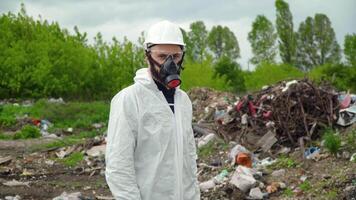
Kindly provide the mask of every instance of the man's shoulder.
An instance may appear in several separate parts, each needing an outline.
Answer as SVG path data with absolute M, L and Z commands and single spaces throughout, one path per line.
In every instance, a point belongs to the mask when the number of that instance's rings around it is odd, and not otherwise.
M 132 100 L 134 99 L 135 89 L 136 91 L 135 86 L 136 88 L 135 84 L 133 84 L 123 89 L 118 92 L 114 96 L 111 101 L 111 103 L 117 103 L 119 101 L 123 101 L 127 102 L 127 100 L 133 101 Z

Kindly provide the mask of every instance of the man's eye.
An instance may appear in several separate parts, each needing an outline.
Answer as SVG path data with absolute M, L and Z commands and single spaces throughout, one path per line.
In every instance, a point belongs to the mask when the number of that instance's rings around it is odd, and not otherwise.
M 159 58 L 164 59 L 168 56 L 166 55 L 162 54 L 158 56 Z

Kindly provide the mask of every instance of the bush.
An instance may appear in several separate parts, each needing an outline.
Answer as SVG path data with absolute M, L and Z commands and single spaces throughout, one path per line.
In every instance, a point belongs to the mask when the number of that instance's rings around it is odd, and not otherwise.
M 325 147 L 330 153 L 335 154 L 338 152 L 341 146 L 341 140 L 340 135 L 335 133 L 332 129 L 327 129 L 323 136 L 324 144 Z
M 245 78 L 245 84 L 248 91 L 253 91 L 260 90 L 263 86 L 268 85 L 274 84 L 278 82 L 283 80 L 298 79 L 303 78 L 304 74 L 298 69 L 292 66 L 291 66 L 284 64 L 261 63 L 261 64 L 256 67 L 255 71 L 248 73 L 246 73 Z
M 34 138 L 38 138 L 42 135 L 41 134 L 38 128 L 34 126 L 30 125 L 28 125 L 24 126 L 21 130 L 22 131 L 17 132 L 14 136 L 13 139 L 25 139 Z
M 356 80 L 356 67 L 352 67 L 346 66 L 342 64 L 332 65 L 334 64 L 324 64 L 326 65 L 319 66 L 310 71 L 308 76 L 313 80 L 318 83 L 325 81 L 331 82 L 333 86 L 335 86 L 338 90 L 342 90 L 345 91 L 350 89 L 351 91 L 355 92 L 356 90 L 355 82 Z
M 213 78 L 214 72 L 214 70 L 211 63 L 212 63 L 211 59 L 207 59 L 209 60 L 206 60 L 201 63 L 195 63 L 192 61 L 188 60 L 184 64 L 184 69 L 181 74 L 182 82 L 182 89 L 186 90 L 186 91 L 194 87 L 207 87 L 212 88 L 218 90 L 227 90 L 228 88 L 225 83 L 223 78 Z

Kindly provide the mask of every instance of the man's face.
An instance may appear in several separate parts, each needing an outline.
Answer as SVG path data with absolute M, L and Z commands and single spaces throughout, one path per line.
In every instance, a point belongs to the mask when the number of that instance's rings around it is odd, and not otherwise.
M 163 64 L 168 56 L 172 55 L 173 59 L 176 64 L 181 61 L 181 60 L 183 56 L 183 52 L 180 46 L 171 44 L 158 44 L 160 45 L 156 45 L 150 48 L 151 56 L 155 61 L 161 65 L 162 64 Z M 156 65 L 155 67 L 157 71 L 161 70 Z

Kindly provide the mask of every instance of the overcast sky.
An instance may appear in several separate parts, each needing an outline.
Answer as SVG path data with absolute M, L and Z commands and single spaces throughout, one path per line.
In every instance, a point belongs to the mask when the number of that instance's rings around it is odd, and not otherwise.
M 0 14 L 8 12 L 18 12 L 20 8 L 20 3 L 24 1 L 28 14 L 36 18 L 40 15 L 45 19 L 52 21 L 56 21 L 63 27 L 71 31 L 76 24 L 81 32 L 86 31 L 90 42 L 97 32 L 101 32 L 105 40 L 110 41 L 113 36 L 121 39 L 126 35 L 131 41 L 136 41 L 141 32 L 147 30 L 150 25 L 162 19 L 168 19 L 178 24 L 183 28 L 189 30 L 189 24 L 200 19 L 204 22 L 208 29 L 215 25 L 221 25 L 228 26 L 235 34 L 239 42 L 241 53 L 240 64 L 246 69 L 248 60 L 252 55 L 250 45 L 247 39 L 247 34 L 251 29 L 251 25 L 253 21 L 258 14 L 262 14 L 268 17 L 271 21 L 275 22 L 275 15 L 274 0 L 177 0 L 173 1 L 169 0 L 156 0 L 154 1 L 142 0 L 42 0 L 14 1 L 16 0 L 0 0 Z M 352 33 L 356 33 L 356 0 L 287 0 L 294 18 L 294 30 L 298 28 L 300 22 L 304 20 L 308 16 L 314 16 L 315 13 L 324 13 L 330 18 L 333 27 L 336 33 L 339 44 L 343 47 L 343 41 L 345 34 Z

